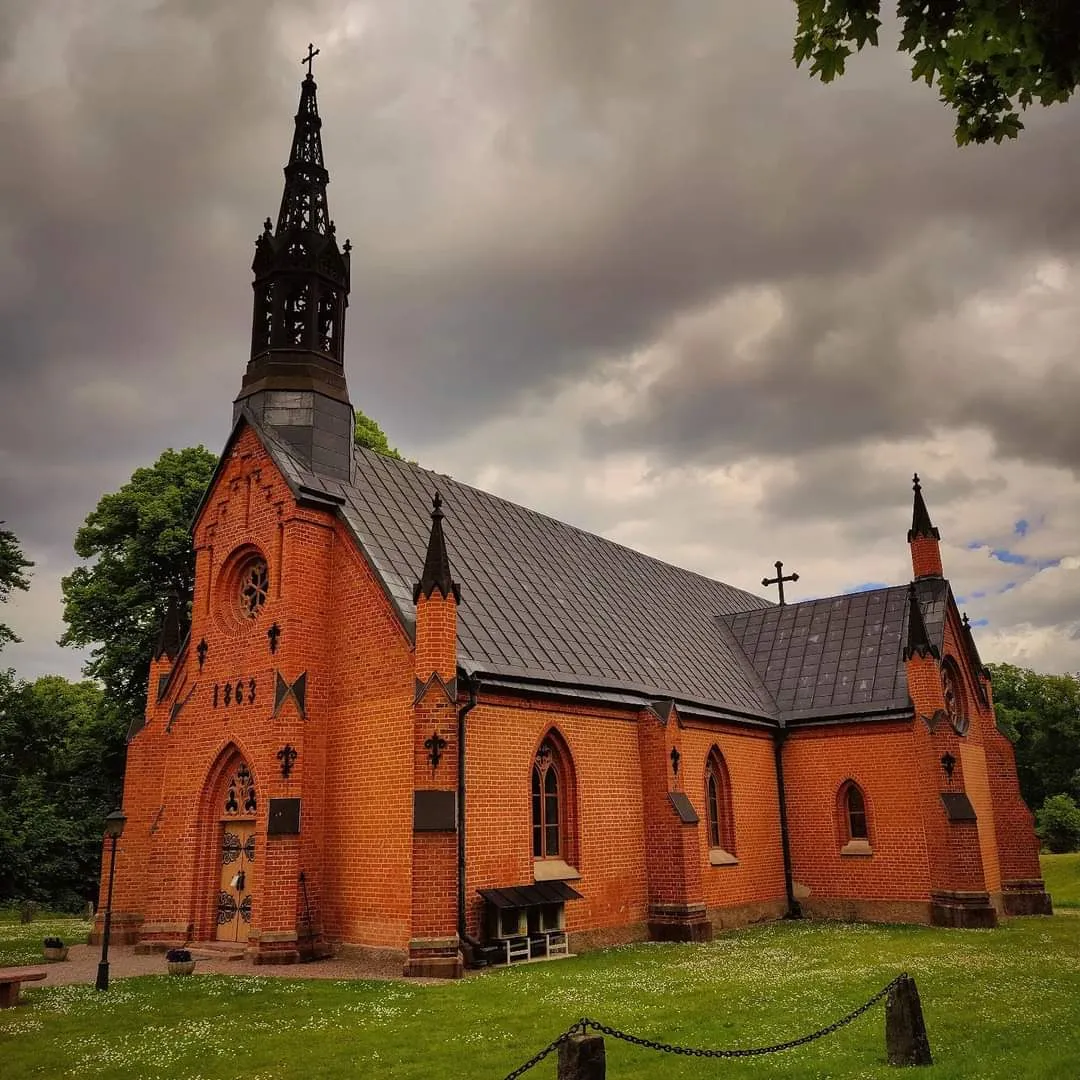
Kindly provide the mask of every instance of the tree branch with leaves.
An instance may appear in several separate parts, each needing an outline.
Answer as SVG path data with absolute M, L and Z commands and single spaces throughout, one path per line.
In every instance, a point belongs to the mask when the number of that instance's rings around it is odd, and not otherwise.
M 0 603 L 7 603 L 14 589 L 25 591 L 29 589 L 29 578 L 26 573 L 34 564 L 26 558 L 14 533 L 7 529 L 0 527 Z M 5 644 L 16 642 L 20 640 L 6 624 L 0 622 L 0 650 Z
M 912 79 L 937 87 L 941 101 L 956 113 L 955 139 L 959 145 L 1014 139 L 1024 127 L 1018 112 L 1037 102 L 1044 106 L 1068 100 L 1080 81 L 1080 4 L 1075 0 L 898 0 L 895 11 L 902 30 L 898 50 L 912 56 Z M 827 84 L 845 73 L 847 59 L 854 53 L 879 44 L 881 0 L 796 0 L 798 15 L 794 51 L 796 65 L 810 62 L 810 73 Z

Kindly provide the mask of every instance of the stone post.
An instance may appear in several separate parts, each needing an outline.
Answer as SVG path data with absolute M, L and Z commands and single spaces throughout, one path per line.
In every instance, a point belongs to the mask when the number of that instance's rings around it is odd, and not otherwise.
M 905 974 L 889 991 L 886 1002 L 885 1015 L 885 1032 L 888 1065 L 895 1066 L 933 1065 L 932 1058 L 918 991 L 914 979 Z
M 572 1036 L 560 1045 L 557 1075 L 557 1080 L 606 1080 L 606 1058 L 604 1041 L 601 1035 L 590 1034 Z

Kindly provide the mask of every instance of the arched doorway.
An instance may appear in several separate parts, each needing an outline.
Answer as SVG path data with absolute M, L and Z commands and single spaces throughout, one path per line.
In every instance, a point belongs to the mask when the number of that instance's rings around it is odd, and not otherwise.
M 257 795 L 253 776 L 245 760 L 237 754 L 224 771 L 216 799 L 217 821 L 216 835 L 218 872 L 215 877 L 216 940 L 246 943 L 251 923 L 256 884 L 260 862 L 256 838 Z

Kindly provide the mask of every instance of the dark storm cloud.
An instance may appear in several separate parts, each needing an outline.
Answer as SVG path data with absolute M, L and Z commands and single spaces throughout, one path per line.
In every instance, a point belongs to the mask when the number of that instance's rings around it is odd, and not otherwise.
M 104 490 L 162 449 L 171 429 L 182 443 L 224 428 L 221 421 L 210 427 L 196 400 L 208 388 L 220 398 L 223 419 L 228 400 L 213 365 L 230 385 L 239 374 L 235 356 L 245 337 L 244 243 L 257 231 L 246 162 L 252 155 L 269 155 L 269 117 L 282 96 L 280 72 L 270 74 L 265 60 L 274 50 L 270 4 L 161 4 L 126 23 L 106 18 L 75 27 L 58 62 L 64 77 L 44 86 L 18 70 L 12 53 L 2 77 L 5 157 L 0 179 L 0 201 L 13 212 L 0 234 L 0 329 L 4 342 L 1 506 L 26 544 L 69 549 L 75 526 Z M 8 40 L 26 41 L 37 19 L 60 17 L 63 9 L 26 5 Z M 265 170 L 265 204 L 272 205 L 273 176 Z M 239 273 L 221 273 L 230 261 L 239 263 Z M 275 157 L 282 157 L 280 123 Z
M 823 88 L 790 66 L 791 5 L 763 3 L 721 16 L 713 5 L 684 5 L 661 14 L 654 6 L 545 3 L 490 7 L 481 29 L 515 59 L 510 77 L 497 64 L 481 69 L 499 103 L 514 218 L 478 216 L 470 242 L 457 248 L 420 242 L 390 276 L 383 259 L 360 271 L 370 308 L 362 313 L 363 364 L 394 365 L 402 388 L 412 383 L 419 421 L 408 433 L 466 422 L 469 410 L 498 408 L 506 396 L 664 337 L 673 316 L 748 286 L 770 284 L 784 299 L 785 315 L 753 368 L 736 370 L 722 337 L 683 341 L 675 365 L 646 393 L 634 418 L 608 432 L 597 448 L 650 445 L 668 457 L 730 460 L 745 452 L 781 453 L 872 437 L 922 433 L 967 418 L 990 427 L 1009 451 L 1077 463 L 1068 439 L 1052 438 L 1035 390 L 1024 414 L 1025 439 L 983 407 L 977 383 L 998 360 L 986 352 L 954 356 L 956 396 L 909 384 L 918 364 L 897 348 L 907 324 L 949 317 L 978 289 L 1001 284 L 1018 257 L 1074 251 L 1080 223 L 1074 180 L 1080 172 L 1080 111 L 1035 114 L 1020 145 L 958 150 L 951 141 L 951 117 L 924 88 L 906 83 L 902 63 L 885 51 L 854 67 L 844 85 Z M 463 193 L 452 208 L 471 209 Z
M 795 454 L 816 497 L 828 501 L 813 456 L 881 437 L 916 438 L 952 421 L 988 427 L 1004 454 L 1076 464 L 1077 384 L 1067 368 L 1005 382 L 1016 391 L 1001 399 L 993 351 L 952 336 L 934 352 L 932 328 L 949 322 L 979 290 L 1007 286 L 1017 264 L 1043 253 L 1073 254 L 1079 236 L 1080 106 L 1037 115 L 1019 145 L 957 151 L 948 114 L 887 49 L 856 61 L 841 84 L 823 88 L 790 64 L 793 6 L 786 0 L 742 4 L 485 0 L 423 6 L 320 0 L 84 4 L 71 0 L 18 0 L 0 9 L 0 206 L 0 334 L 4 343 L 0 438 L 0 512 L 29 546 L 62 566 L 76 527 L 99 497 L 170 445 L 221 445 L 249 346 L 251 245 L 263 218 L 276 212 L 305 42 L 323 45 L 317 68 L 333 217 L 355 246 L 347 351 L 351 396 L 411 455 L 509 411 L 522 396 L 542 394 L 650 350 L 662 361 L 621 424 L 610 417 L 586 451 L 644 450 L 661 465 Z M 739 306 L 766 295 L 779 314 L 742 353 L 749 317 Z M 815 512 L 791 493 L 768 514 Z

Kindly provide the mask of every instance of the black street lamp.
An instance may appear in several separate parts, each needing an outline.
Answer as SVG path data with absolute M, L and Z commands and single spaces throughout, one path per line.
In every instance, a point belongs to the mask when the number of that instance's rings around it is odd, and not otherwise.
M 103 929 L 101 960 L 98 967 L 96 989 L 100 991 L 107 990 L 109 982 L 109 972 L 108 949 L 111 930 L 111 911 L 117 843 L 124 830 L 126 819 L 122 810 L 118 808 L 109 814 L 105 820 L 105 834 L 111 841 L 111 848 L 108 887 Z

